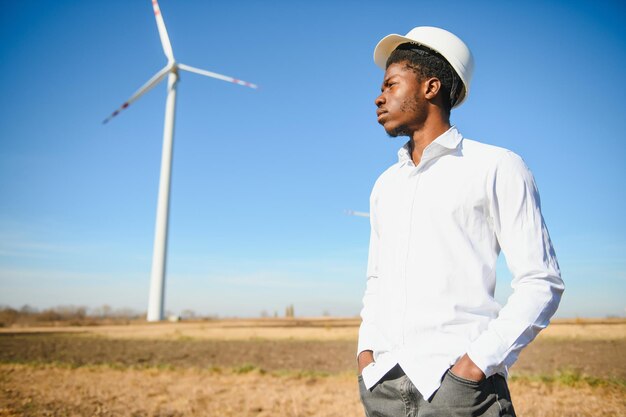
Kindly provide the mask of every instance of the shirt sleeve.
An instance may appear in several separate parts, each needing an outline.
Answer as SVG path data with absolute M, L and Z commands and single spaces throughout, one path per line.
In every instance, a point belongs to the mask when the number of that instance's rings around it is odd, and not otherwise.
M 471 343 L 467 353 L 471 360 L 489 377 L 502 365 L 509 367 L 514 363 L 522 349 L 535 338 L 539 331 L 546 327 L 559 304 L 564 287 L 554 249 L 541 213 L 539 193 L 532 175 L 520 157 L 508 151 L 499 161 L 488 189 L 491 217 L 498 242 L 505 256 L 507 264 L 513 276 L 512 283 L 513 292 L 497 317 L 479 337 Z
M 376 185 L 370 197 L 370 228 L 371 226 L 367 271 L 367 279 L 366 288 L 363 299 L 363 307 L 360 313 L 362 320 L 359 331 L 357 355 L 363 351 L 368 350 L 376 351 L 376 347 L 382 346 L 382 336 L 376 325 L 376 319 L 381 316 L 377 313 L 379 310 L 379 288 L 378 269 L 379 237 L 377 224 L 376 207 Z

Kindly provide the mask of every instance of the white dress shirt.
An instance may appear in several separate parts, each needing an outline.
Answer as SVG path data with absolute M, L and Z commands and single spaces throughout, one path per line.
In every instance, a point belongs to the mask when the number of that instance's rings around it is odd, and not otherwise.
M 488 377 L 496 372 L 505 375 L 522 350 L 549 322 L 559 303 L 564 287 L 554 250 L 540 210 L 539 195 L 532 175 L 520 157 L 508 150 L 464 138 L 453 126 L 425 148 L 420 163 L 415 167 L 406 144 L 399 152 L 399 161 L 384 172 L 375 183 L 370 200 L 371 233 L 366 287 L 361 314 L 362 322 L 359 332 L 358 352 L 373 350 L 375 361 L 364 369 L 362 375 L 367 389 L 372 387 L 398 363 L 426 400 L 438 389 L 444 373 L 465 353 Z M 504 307 L 494 299 L 496 279 L 496 261 L 501 248 L 513 277 L 512 284 L 513 292 Z

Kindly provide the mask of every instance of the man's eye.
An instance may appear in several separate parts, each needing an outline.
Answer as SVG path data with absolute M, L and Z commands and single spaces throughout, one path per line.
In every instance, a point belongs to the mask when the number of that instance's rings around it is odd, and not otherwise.
M 381 92 L 383 92 L 388 89 L 392 87 L 394 85 L 398 83 L 394 82 L 389 82 L 384 85 L 384 86 L 381 90 Z

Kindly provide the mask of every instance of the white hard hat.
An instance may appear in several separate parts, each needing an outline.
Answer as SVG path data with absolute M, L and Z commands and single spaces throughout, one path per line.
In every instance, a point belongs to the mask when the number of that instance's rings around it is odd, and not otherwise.
M 474 60 L 471 51 L 463 41 L 453 34 L 441 28 L 424 26 L 414 28 L 404 36 L 396 34 L 391 34 L 381 39 L 375 48 L 374 53 L 374 60 L 377 65 L 383 69 L 386 69 L 386 61 L 393 51 L 400 45 L 407 42 L 420 44 L 429 48 L 437 52 L 443 56 L 457 73 L 464 85 L 464 89 L 460 94 L 458 99 L 453 107 L 457 107 L 464 102 L 469 93 L 471 80 L 474 68 Z

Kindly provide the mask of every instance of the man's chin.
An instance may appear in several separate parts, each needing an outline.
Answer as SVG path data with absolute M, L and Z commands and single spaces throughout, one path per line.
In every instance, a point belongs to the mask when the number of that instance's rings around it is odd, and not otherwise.
M 385 130 L 389 137 L 394 137 L 409 136 L 408 129 L 404 126 L 398 126 L 395 128 L 386 128 L 385 126 Z

